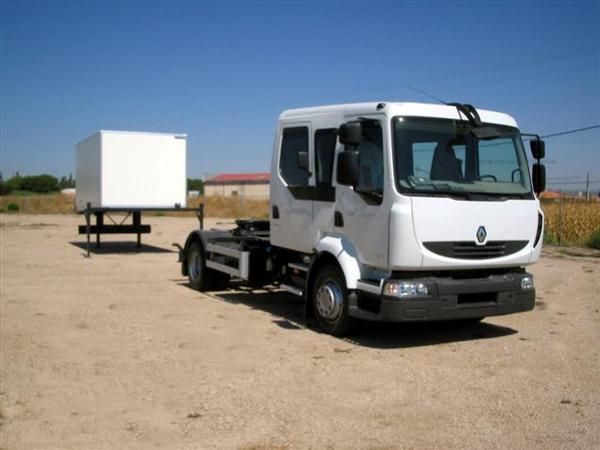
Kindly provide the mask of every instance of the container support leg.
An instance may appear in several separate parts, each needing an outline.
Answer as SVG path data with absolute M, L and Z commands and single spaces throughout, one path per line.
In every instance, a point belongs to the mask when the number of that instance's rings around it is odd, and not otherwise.
M 97 232 L 96 235 L 96 248 L 100 248 L 100 231 L 102 228 L 104 224 L 104 213 L 99 211 L 95 213 L 96 219 Z
M 133 211 L 133 225 L 138 229 L 138 231 L 141 226 L 141 211 Z M 141 234 L 139 231 L 137 234 L 137 248 L 141 248 Z
M 87 242 L 86 247 L 86 251 L 87 255 L 86 255 L 89 259 L 90 255 L 90 213 L 91 203 L 87 202 L 85 212 L 86 228 Z

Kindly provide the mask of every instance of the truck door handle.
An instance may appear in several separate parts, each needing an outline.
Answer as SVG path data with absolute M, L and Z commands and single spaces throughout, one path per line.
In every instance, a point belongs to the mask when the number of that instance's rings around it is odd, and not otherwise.
M 275 219 L 279 219 L 279 210 L 277 205 L 273 205 L 272 208 L 272 218 Z

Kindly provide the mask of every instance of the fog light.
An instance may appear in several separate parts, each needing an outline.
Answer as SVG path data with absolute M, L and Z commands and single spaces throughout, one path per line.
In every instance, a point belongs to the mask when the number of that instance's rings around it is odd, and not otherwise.
M 534 288 L 533 277 L 529 276 L 528 276 L 521 278 L 521 289 L 526 290 L 531 290 Z
M 401 281 L 388 281 L 384 286 L 383 294 L 389 296 L 401 297 L 418 296 L 424 296 L 429 295 L 428 287 L 422 283 L 411 282 Z

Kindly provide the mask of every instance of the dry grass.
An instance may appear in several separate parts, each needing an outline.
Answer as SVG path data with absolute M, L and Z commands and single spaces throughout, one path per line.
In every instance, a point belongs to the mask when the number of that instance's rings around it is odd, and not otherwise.
M 188 207 L 196 207 L 199 203 L 204 203 L 205 217 L 240 218 L 260 218 L 264 219 L 269 217 L 269 201 L 265 200 L 247 199 L 243 200 L 238 197 L 204 197 L 202 198 L 188 199 Z
M 545 215 L 545 240 L 550 243 L 561 242 L 575 244 L 585 244 L 590 238 L 593 232 L 600 229 L 600 204 L 597 202 L 586 203 L 581 201 L 571 201 L 560 204 L 557 202 L 545 202 L 541 204 Z
M 188 207 L 197 207 L 200 203 L 204 203 L 205 217 L 233 218 L 268 218 L 268 200 L 242 199 L 238 197 L 202 197 L 188 199 Z M 62 214 L 75 213 L 74 196 L 63 194 L 50 194 L 46 195 L 14 196 L 0 196 L 0 210 L 7 211 L 9 204 L 16 204 L 19 208 L 19 213 L 32 214 Z M 194 213 L 175 213 L 167 213 L 174 216 L 183 215 L 193 216 Z
M 14 196 L 16 195 L 0 196 L 0 210 L 7 211 L 9 204 L 16 204 L 19 208 L 19 213 L 34 214 L 62 214 L 75 212 L 74 203 L 75 200 L 74 195 L 62 194 L 49 194 L 45 195 L 41 195 Z

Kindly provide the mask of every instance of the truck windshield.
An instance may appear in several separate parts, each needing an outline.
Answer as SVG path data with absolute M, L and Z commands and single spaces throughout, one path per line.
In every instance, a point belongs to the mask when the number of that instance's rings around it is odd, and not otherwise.
M 467 122 L 455 120 L 414 117 L 397 117 L 393 121 L 394 159 L 397 186 L 400 191 L 412 195 L 429 195 L 479 199 L 484 198 L 532 198 L 531 184 L 528 167 L 519 131 L 513 127 L 493 125 L 500 133 L 497 137 L 487 140 L 479 140 L 470 131 L 472 126 Z

